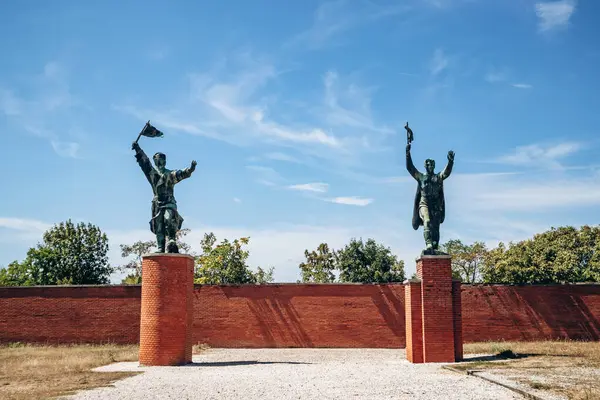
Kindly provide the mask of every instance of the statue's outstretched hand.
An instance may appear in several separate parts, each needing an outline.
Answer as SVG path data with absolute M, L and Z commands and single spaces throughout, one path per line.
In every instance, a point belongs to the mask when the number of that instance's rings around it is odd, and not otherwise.
M 453 151 L 449 151 L 448 154 L 448 161 L 452 162 L 454 161 L 455 153 Z
M 136 150 L 136 151 L 140 149 L 140 147 L 138 143 L 137 142 L 133 142 L 132 145 L 132 150 Z
M 191 163 L 190 171 L 193 171 L 191 172 L 195 171 L 195 170 L 197 163 L 194 159 Z

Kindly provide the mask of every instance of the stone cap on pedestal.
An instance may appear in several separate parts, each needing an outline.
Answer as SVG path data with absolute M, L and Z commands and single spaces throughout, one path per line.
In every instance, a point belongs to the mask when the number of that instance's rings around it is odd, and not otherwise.
M 403 284 L 416 283 L 420 283 L 421 281 L 421 279 L 417 278 L 409 278 L 411 279 L 406 279 L 403 283 Z
M 422 259 L 451 259 L 451 255 L 422 255 L 416 258 L 416 260 L 417 262 L 421 260 Z
M 195 258 L 194 257 L 188 254 L 176 253 L 149 253 L 142 255 L 142 258 L 162 257 L 186 257 L 191 259 Z

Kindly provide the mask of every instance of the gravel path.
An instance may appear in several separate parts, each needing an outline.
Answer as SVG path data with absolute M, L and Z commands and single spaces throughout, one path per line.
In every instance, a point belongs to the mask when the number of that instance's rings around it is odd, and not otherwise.
M 98 368 L 97 371 L 146 371 L 139 375 L 116 382 L 113 387 L 99 388 L 68 397 L 73 400 L 114 399 L 277 399 L 424 399 L 496 400 L 521 399 L 518 395 L 506 389 L 474 377 L 458 374 L 440 368 L 439 364 L 411 364 L 407 361 L 403 350 L 387 349 L 210 349 L 193 358 L 194 364 L 182 367 L 139 367 L 137 362 L 118 363 Z

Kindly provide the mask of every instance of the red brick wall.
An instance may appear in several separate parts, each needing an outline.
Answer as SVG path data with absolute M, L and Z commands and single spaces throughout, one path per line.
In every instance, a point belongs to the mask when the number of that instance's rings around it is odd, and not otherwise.
M 140 309 L 140 286 L 82 286 L 60 287 L 41 287 L 15 288 L 0 287 L 0 342 L 39 342 L 62 343 L 92 342 L 137 343 L 139 339 Z
M 260 286 L 196 286 L 194 293 L 194 341 L 218 347 L 301 346 L 330 347 L 405 347 L 404 285 L 289 285 Z M 137 343 L 139 339 L 140 305 L 140 286 L 135 286 L 0 288 L 0 342 L 102 342 Z M 467 342 L 486 340 L 524 340 L 562 338 L 600 340 L 600 285 L 498 286 L 478 286 L 462 285 L 463 339 Z
M 493 340 L 529 340 L 563 338 L 579 340 L 600 340 L 600 285 L 555 285 L 521 286 L 486 285 L 476 286 L 462 285 L 463 338 L 465 342 Z
M 245 286 L 197 286 L 195 292 L 194 339 L 196 343 L 207 343 L 215 347 L 367 347 L 400 348 L 405 346 L 404 305 L 404 285 L 338 285 L 332 284 L 292 285 Z

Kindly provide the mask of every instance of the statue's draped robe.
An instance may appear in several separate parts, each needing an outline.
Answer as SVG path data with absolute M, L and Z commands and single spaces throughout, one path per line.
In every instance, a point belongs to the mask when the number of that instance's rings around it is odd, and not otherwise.
M 183 170 L 177 170 L 173 171 L 166 169 L 162 172 L 158 171 L 152 164 L 141 148 L 136 154 L 136 159 L 152 187 L 154 195 L 152 202 L 152 218 L 149 223 L 151 231 L 156 234 L 157 226 L 160 218 L 162 218 L 166 209 L 171 210 L 174 220 L 176 231 L 180 230 L 184 219 L 178 214 L 177 205 L 174 195 L 174 185 L 187 177 L 191 176 L 191 171 L 187 168 Z
M 437 174 L 439 181 L 440 186 L 441 184 L 440 193 L 441 196 L 439 200 L 439 204 L 434 205 L 434 207 L 440 207 L 435 210 L 433 209 L 432 204 L 428 204 L 428 208 L 431 218 L 439 218 L 439 224 L 443 224 L 445 217 L 445 198 L 443 190 L 443 180 L 441 174 Z M 419 226 L 423 226 L 423 221 L 419 213 L 419 209 L 421 205 L 421 185 L 420 180 L 417 184 L 413 211 L 412 224 L 414 230 L 418 230 Z
M 422 199 L 422 191 L 424 190 L 421 186 L 426 179 L 425 175 L 417 170 L 414 165 L 409 151 L 407 151 L 406 158 L 406 167 L 409 172 L 417 182 L 417 186 L 413 209 L 412 225 L 415 230 L 424 225 L 424 223 L 419 212 L 420 207 L 427 207 L 429 214 L 431 220 L 438 224 L 442 224 L 445 219 L 445 198 L 443 188 L 443 182 L 451 173 L 453 166 L 453 160 L 449 160 L 448 164 L 442 172 L 430 177 L 431 181 L 430 184 L 439 185 L 439 191 L 426 199 Z

